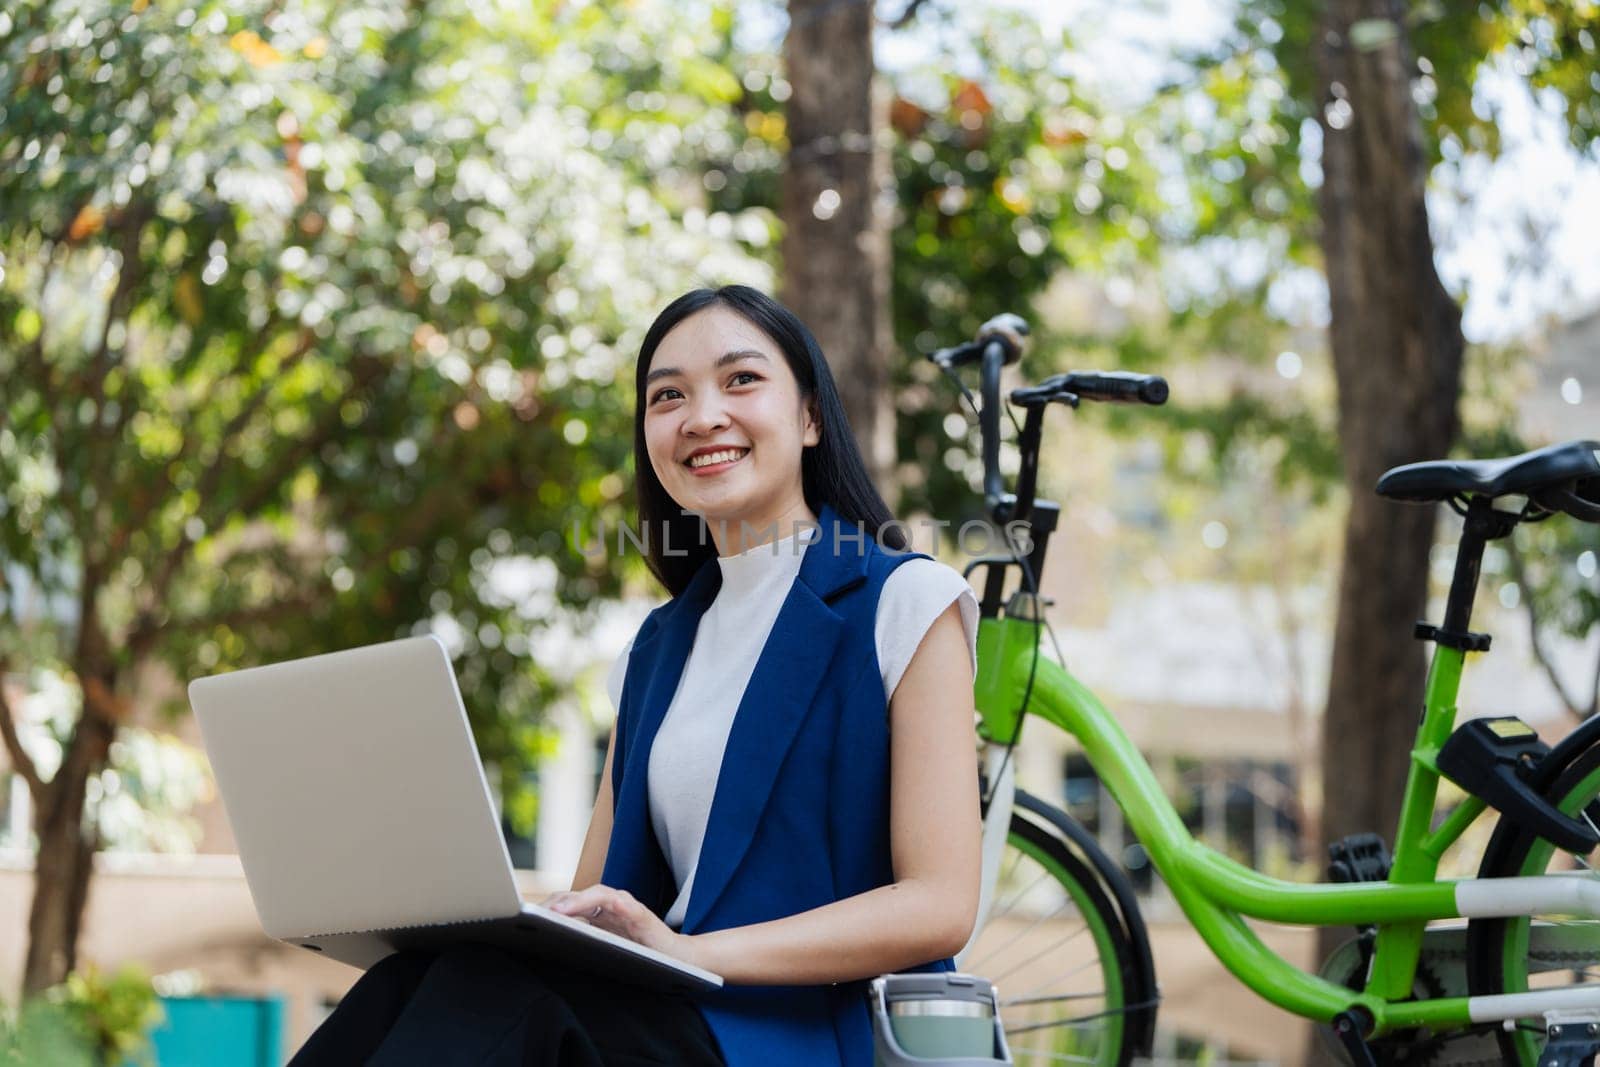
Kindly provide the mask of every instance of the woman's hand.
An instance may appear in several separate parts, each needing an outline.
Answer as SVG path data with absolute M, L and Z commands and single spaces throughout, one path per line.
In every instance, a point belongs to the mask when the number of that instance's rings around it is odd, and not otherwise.
M 691 963 L 690 946 L 693 938 L 673 930 L 659 917 L 625 890 L 597 884 L 581 890 L 555 893 L 542 902 L 544 906 L 565 915 L 577 918 L 645 946 Z

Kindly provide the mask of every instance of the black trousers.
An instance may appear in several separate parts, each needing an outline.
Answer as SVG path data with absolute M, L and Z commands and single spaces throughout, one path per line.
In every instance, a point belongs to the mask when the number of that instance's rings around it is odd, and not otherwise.
M 724 1062 L 714 1037 L 693 1001 L 685 994 L 660 993 L 572 971 L 554 971 L 487 946 L 465 945 L 440 953 L 397 952 L 369 969 L 290 1061 L 290 1067 L 410 1067 L 666 1067 L 721 1067 Z

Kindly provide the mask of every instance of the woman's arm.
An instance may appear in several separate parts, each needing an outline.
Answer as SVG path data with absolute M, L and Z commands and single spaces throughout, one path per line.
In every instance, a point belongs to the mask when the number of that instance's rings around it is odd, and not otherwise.
M 599 786 L 590 823 L 584 841 L 572 885 L 574 891 L 599 884 L 605 863 L 613 821 L 613 791 L 611 783 L 612 764 L 617 730 L 614 724 L 610 735 Z
M 674 932 L 628 893 L 599 885 L 564 898 L 559 909 L 587 916 L 596 906 L 603 910 L 592 922 L 719 974 L 732 984 L 818 984 L 872 977 L 953 955 L 966 943 L 976 918 L 980 876 L 981 821 L 974 741 L 973 672 L 958 605 L 953 603 L 933 622 L 901 678 L 890 704 L 891 736 L 890 832 L 894 883 L 785 918 L 691 936 Z

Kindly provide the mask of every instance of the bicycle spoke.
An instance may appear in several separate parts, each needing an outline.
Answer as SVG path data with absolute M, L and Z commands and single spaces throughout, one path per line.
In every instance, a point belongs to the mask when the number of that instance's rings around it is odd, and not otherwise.
M 1124 1006 L 1129 999 L 1148 1003 L 1148 994 L 1129 997 L 1118 964 L 1119 938 L 1125 936 L 1118 915 L 1088 870 L 1051 829 L 1034 824 L 1014 815 L 1009 847 L 1021 854 L 1000 864 L 1021 884 L 1007 885 L 1008 878 L 999 879 L 993 896 L 1000 902 L 985 921 L 989 927 L 975 942 L 972 962 L 963 961 L 961 969 L 985 975 L 1000 990 L 1017 994 L 999 999 L 1000 1026 L 1015 1039 L 1011 1046 L 1017 1064 L 1089 1063 L 1110 1067 L 1123 1062 L 1128 1050 Z
M 1056 917 L 1071 904 L 1069 900 L 1058 907 L 1055 911 L 1041 915 L 1005 942 L 995 948 L 988 951 L 978 960 L 967 965 L 967 969 L 971 971 L 979 971 L 982 965 L 993 959 L 1000 953 L 1009 948 L 1019 940 L 1031 933 L 1040 925 Z
M 1085 999 L 1104 998 L 1105 990 L 1098 990 L 1093 992 L 1081 993 L 1059 994 L 1047 996 L 1032 996 L 1016 998 L 1003 998 L 1001 1002 L 1002 1007 Z
M 1008 1038 L 1014 1034 L 1022 1034 L 1039 1033 L 1047 1030 L 1058 1029 L 1064 1027 L 1075 1027 L 1085 1023 L 1099 1021 L 1106 1018 L 1106 1013 L 1095 1013 L 1088 1015 L 1044 1022 L 1022 1024 L 1005 1028 Z
M 1597 836 L 1600 836 L 1600 829 L 1590 817 L 1586 808 L 1580 809 L 1579 814 L 1591 831 L 1595 832 Z M 1586 870 L 1593 874 L 1595 870 L 1585 857 L 1573 853 L 1573 858 Z
M 1041 884 L 1051 879 L 1050 871 L 1042 870 L 1035 878 L 1020 890 L 1015 893 L 1003 908 L 999 909 L 999 914 L 1004 914 L 1016 907 L 1031 893 L 1035 891 Z M 1020 864 L 1020 856 L 1017 864 Z
M 1123 1015 L 1134 1009 L 1151 1006 L 1148 1004 L 1119 1007 L 1086 1015 L 1066 1018 L 1045 1023 L 1034 1023 L 1006 1029 L 1007 1035 L 1034 1032 L 1064 1026 L 1076 1026 L 1088 1022 L 1101 1021 L 1114 1016 Z
M 1041 949 L 1020 962 L 1012 964 L 1000 977 L 1007 977 L 1049 953 L 1053 952 L 1074 940 L 1089 930 L 1088 925 L 1083 925 L 1077 930 L 1063 938 Z M 1045 983 L 1046 986 L 1057 979 L 1053 978 Z
M 996 885 L 1003 885 L 1009 882 L 1016 874 L 1017 870 L 1021 865 L 1026 855 L 1018 851 L 1011 859 L 1009 865 L 1004 871 L 1000 873 L 996 881 Z
M 1021 999 L 1032 997 L 1040 991 L 1053 985 L 1071 978 L 1078 973 L 1089 967 L 1097 965 L 1097 961 L 1088 961 L 1079 965 L 1036 986 L 1026 991 Z

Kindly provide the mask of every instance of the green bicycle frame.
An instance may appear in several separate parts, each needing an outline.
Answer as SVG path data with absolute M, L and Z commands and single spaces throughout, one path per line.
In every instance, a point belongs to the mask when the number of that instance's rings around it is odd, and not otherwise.
M 1424 714 L 1410 764 L 1389 880 L 1347 884 L 1304 884 L 1268 877 L 1237 863 L 1192 837 L 1165 795 L 1147 762 L 1105 706 L 1066 670 L 1038 652 L 1040 623 L 1010 615 L 980 620 L 975 695 L 983 739 L 1006 744 L 1016 736 L 1023 713 L 1037 715 L 1073 735 L 1196 931 L 1231 972 L 1264 998 L 1296 1014 L 1324 1022 L 1356 1006 L 1373 1019 L 1373 1034 L 1415 1026 L 1446 1028 L 1472 1023 L 1467 996 L 1410 1001 L 1427 921 L 1459 917 L 1455 882 L 1436 879 L 1440 856 L 1486 808 L 1480 799 L 1469 798 L 1432 830 L 1439 778 L 1436 753 L 1453 730 L 1464 652 L 1438 646 L 1428 673 Z M 1305 972 L 1273 953 L 1243 921 L 1245 916 L 1293 925 L 1377 925 L 1379 931 L 1366 988 L 1359 992 Z M 1032 672 L 1027 709 L 1022 706 Z

